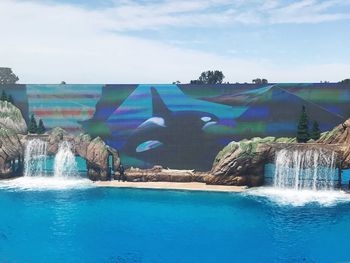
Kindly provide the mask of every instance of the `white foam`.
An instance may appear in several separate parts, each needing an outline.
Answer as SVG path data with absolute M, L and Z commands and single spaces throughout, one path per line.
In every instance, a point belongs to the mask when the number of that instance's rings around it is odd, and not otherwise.
M 0 189 L 8 189 L 26 191 L 55 190 L 80 189 L 88 188 L 93 187 L 93 183 L 89 180 L 84 178 L 74 177 L 76 178 L 60 178 L 49 176 L 44 177 L 40 176 L 34 177 L 22 177 L 14 179 L 2 180 L 0 182 Z
M 315 191 L 311 190 L 306 190 L 284 189 L 269 187 L 261 187 L 257 188 L 253 188 L 245 192 L 244 195 L 253 196 L 263 197 L 278 205 L 304 206 L 304 205 L 312 203 L 317 204 L 323 206 L 333 206 L 339 203 L 350 202 L 350 194 L 340 190 Z
M 54 177 L 57 178 L 68 178 L 73 177 L 77 175 L 77 163 L 75 157 L 75 156 L 72 150 L 72 146 L 69 142 L 65 141 L 64 141 L 60 143 L 59 148 L 54 160 Z

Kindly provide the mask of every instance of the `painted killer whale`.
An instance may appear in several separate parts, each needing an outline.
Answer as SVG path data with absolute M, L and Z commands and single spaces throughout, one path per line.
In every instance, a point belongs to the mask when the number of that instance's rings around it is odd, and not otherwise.
M 152 108 L 152 116 L 138 126 L 128 139 L 126 144 L 123 148 L 123 152 L 127 155 L 155 164 L 161 164 L 167 167 L 176 167 L 182 169 L 190 169 L 194 167 L 198 167 L 206 161 L 211 166 L 212 157 L 208 152 L 216 151 L 218 146 L 214 141 L 211 135 L 205 133 L 206 128 L 218 123 L 218 117 L 212 113 L 199 111 L 171 111 L 166 105 L 157 90 L 151 86 Z

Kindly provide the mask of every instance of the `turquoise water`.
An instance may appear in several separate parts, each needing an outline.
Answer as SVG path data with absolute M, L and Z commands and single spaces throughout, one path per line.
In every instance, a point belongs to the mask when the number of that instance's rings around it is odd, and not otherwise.
M 248 194 L 142 190 L 129 189 L 95 188 L 86 183 L 86 187 L 60 190 L 34 189 L 24 190 L 2 186 L 0 190 L 0 262 L 342 262 L 350 259 L 348 244 L 350 232 L 350 204 L 344 194 L 334 194 L 334 198 L 319 202 L 306 196 L 301 199 L 306 202 L 296 202 L 290 195 L 280 199 L 277 192 L 273 198 L 267 198 L 268 192 L 254 190 Z M 315 198 L 330 197 L 326 194 Z

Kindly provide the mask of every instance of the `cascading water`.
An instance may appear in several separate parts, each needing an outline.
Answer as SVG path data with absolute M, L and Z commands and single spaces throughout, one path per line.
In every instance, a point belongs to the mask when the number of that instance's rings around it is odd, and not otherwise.
M 280 188 L 284 189 L 286 188 L 298 190 L 304 189 L 313 190 L 332 190 L 334 187 L 334 181 L 336 177 L 336 153 L 333 151 L 317 149 L 283 149 L 276 152 L 275 164 L 274 185 L 275 188 Z
M 337 171 L 336 167 L 337 161 L 337 153 L 329 149 L 321 149 L 307 145 L 308 148 L 299 146 L 277 150 L 275 157 L 275 170 L 274 174 L 273 187 L 262 187 L 249 189 L 245 194 L 250 195 L 263 197 L 280 205 L 302 206 L 311 203 L 316 203 L 323 206 L 330 206 L 342 202 L 350 202 L 349 194 L 333 189 L 337 179 Z
M 47 150 L 47 142 L 45 142 L 39 139 L 33 139 L 28 142 L 26 146 L 24 160 L 24 176 L 28 177 L 31 176 L 46 176 L 46 172 Z
M 66 141 L 63 141 L 59 146 L 59 148 L 54 161 L 54 177 L 61 178 L 73 177 L 77 175 L 77 164 L 76 162 L 74 153 L 72 151 L 72 147 L 70 143 Z
M 74 153 L 73 155 L 71 144 L 68 142 L 62 142 L 54 159 L 54 164 L 53 173 L 48 171 L 46 166 L 49 159 L 47 156 L 47 143 L 39 139 L 33 139 L 27 143 L 25 151 L 24 172 L 24 176 L 15 179 L 7 180 L 1 180 L 0 184 L 0 188 L 28 190 L 57 190 L 77 188 L 85 188 L 93 186 L 90 180 L 76 176 L 78 173 L 77 165 Z

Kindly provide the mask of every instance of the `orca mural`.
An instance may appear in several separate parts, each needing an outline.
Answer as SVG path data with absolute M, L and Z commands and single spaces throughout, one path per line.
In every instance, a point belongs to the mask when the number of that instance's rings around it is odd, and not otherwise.
M 337 83 L 315 83 L 311 84 L 268 84 L 259 86 L 254 84 L 185 85 L 148 85 L 144 84 L 88 85 L 14 85 L 0 86 L 0 91 L 4 90 L 13 96 L 27 121 L 29 113 L 34 113 L 37 119 L 42 118 L 47 128 L 59 126 L 73 133 L 87 132 L 93 136 L 100 136 L 110 145 L 118 149 L 125 165 L 144 168 L 159 164 L 169 168 L 206 170 L 210 168 L 215 157 L 219 150 L 231 141 L 260 136 L 294 137 L 301 107 L 305 105 L 311 121 L 316 120 L 323 131 L 330 129 L 350 116 L 350 86 Z

